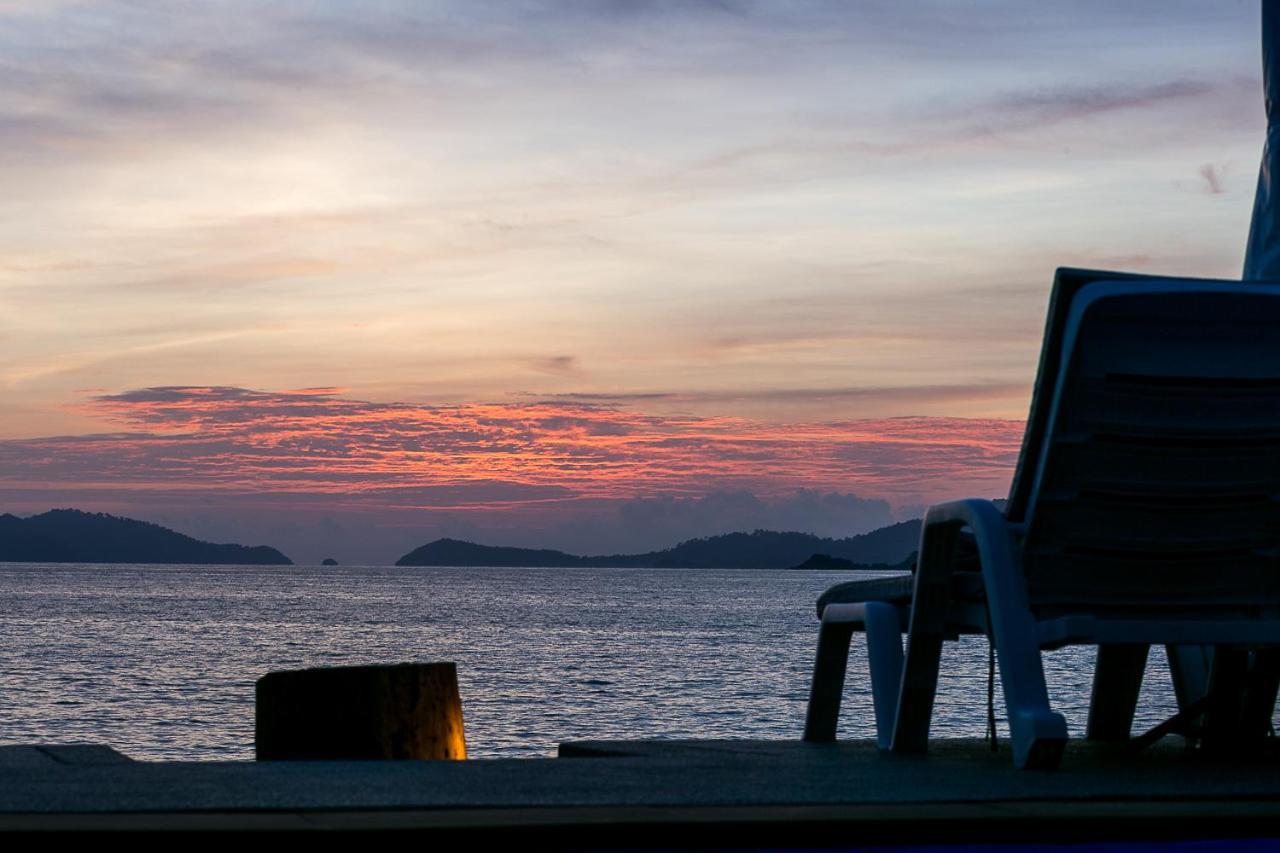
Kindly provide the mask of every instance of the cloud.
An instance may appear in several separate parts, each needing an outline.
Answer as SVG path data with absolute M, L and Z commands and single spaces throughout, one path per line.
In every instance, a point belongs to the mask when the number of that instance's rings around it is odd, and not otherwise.
M 701 497 L 687 498 L 667 496 L 631 499 L 619 505 L 616 537 L 631 541 L 638 551 L 644 543 L 663 542 L 673 543 L 696 537 L 751 529 L 793 530 L 834 537 L 843 537 L 869 531 L 896 522 L 892 506 L 882 498 L 865 498 L 849 492 L 825 492 L 801 488 L 792 494 L 762 497 L 747 491 L 715 492 Z
M 530 363 L 534 369 L 540 372 L 558 375 L 572 375 L 580 372 L 577 356 L 571 355 L 557 355 L 535 359 Z
M 233 386 L 158 386 L 90 396 L 78 405 L 81 413 L 112 424 L 117 431 L 0 441 L 0 503 L 6 511 L 38 512 L 53 506 L 76 506 L 172 523 L 186 532 L 222 540 L 272 542 L 296 558 L 388 561 L 437 535 L 464 535 L 490 542 L 606 552 L 665 547 L 681 539 L 752 528 L 797 529 L 835 537 L 858 533 L 896 520 L 895 507 L 964 496 L 1003 495 L 1016 460 L 1022 425 L 1016 421 L 927 417 L 779 423 L 744 418 L 657 414 L 595 402 L 564 400 L 434 406 L 353 399 L 333 386 L 270 392 Z M 316 528 L 321 518 L 342 520 L 349 544 L 329 528 Z
M 1204 188 L 1207 193 L 1214 195 L 1218 195 L 1224 193 L 1223 181 L 1225 176 L 1220 168 L 1211 163 L 1206 163 L 1200 167 L 1199 174 L 1204 180 Z
M 1174 80 L 1164 82 L 1137 84 L 1114 83 L 1084 87 L 1078 86 L 1060 86 L 1011 92 L 991 102 L 990 109 L 1003 117 L 1009 126 L 1032 126 L 1085 118 L 1115 111 L 1141 109 L 1170 102 L 1201 97 L 1212 94 L 1223 84 L 1218 81 L 1198 80 Z M 1242 86 L 1245 81 L 1231 81 Z
M 749 400 L 780 403 L 793 402 L 818 403 L 825 401 L 866 401 L 903 404 L 1005 399 L 1025 396 L 1028 390 L 1025 383 L 984 382 L 968 384 L 887 387 L 859 386 L 726 389 L 722 390 L 695 390 L 676 392 L 571 392 L 544 394 L 525 392 L 519 396 L 549 400 L 569 400 L 608 404 L 628 404 L 647 401 L 690 404 Z
M 121 432 L 0 441 L 1 481 L 11 487 L 50 486 L 147 490 L 158 488 L 229 494 L 323 496 L 335 501 L 359 500 L 391 506 L 482 508 L 531 501 L 703 496 L 711 492 L 749 490 L 769 498 L 803 489 L 836 492 L 855 487 L 860 493 L 905 499 L 963 488 L 998 493 L 1010 475 L 1020 437 L 1020 424 L 1014 421 L 925 418 L 779 424 L 742 418 L 652 414 L 593 403 L 565 401 L 431 406 L 349 399 L 332 387 L 273 392 L 226 386 L 162 386 L 94 396 L 80 406 L 84 412 L 125 427 Z
M 1019 431 L 1016 421 L 931 418 L 895 423 L 887 415 L 1023 415 L 1054 264 L 1222 275 L 1237 271 L 1241 206 L 1202 203 L 1201 188 L 1240 189 L 1187 165 L 1256 162 L 1262 115 L 1257 82 L 1256 9 L 1179 4 L 859 3 L 526 2 L 507 4 L 389 2 L 367 8 L 335 4 L 222 3 L 169 12 L 150 2 L 0 8 L 0 175 L 0 362 L 0 435 L 38 437 L 0 447 L 5 484 L 122 501 L 215 501 L 243 507 L 405 507 L 385 512 L 430 513 L 440 529 L 504 515 L 515 536 L 573 519 L 598 500 L 597 521 L 628 500 L 700 501 L 712 494 L 749 494 L 769 506 L 800 490 L 903 502 L 1002 491 Z M 144 389 L 94 398 L 68 414 L 58 402 L 82 386 Z M 270 392 L 333 381 L 350 391 Z M 715 504 L 675 504 L 711 522 Z

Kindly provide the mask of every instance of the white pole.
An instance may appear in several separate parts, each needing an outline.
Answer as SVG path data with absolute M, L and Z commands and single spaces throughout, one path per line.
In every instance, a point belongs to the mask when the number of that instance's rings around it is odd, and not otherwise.
M 1280 182 L 1280 133 L 1280 53 L 1280 0 L 1261 0 L 1263 82 L 1267 127 L 1242 278 L 1246 280 L 1280 280 Z

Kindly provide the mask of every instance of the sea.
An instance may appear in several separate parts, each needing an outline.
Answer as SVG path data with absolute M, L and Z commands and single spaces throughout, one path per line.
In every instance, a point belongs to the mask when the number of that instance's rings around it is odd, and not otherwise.
M 560 742 L 601 739 L 720 738 L 800 738 L 817 636 L 814 600 L 828 585 L 870 574 L 758 570 L 192 566 L 0 563 L 0 744 L 100 742 L 138 760 L 236 760 L 253 758 L 254 682 L 268 671 L 345 664 L 452 661 L 457 665 L 470 757 L 551 757 Z M 988 648 L 984 638 L 970 637 L 946 645 L 932 731 L 937 736 L 984 736 L 987 720 Z M 1052 705 L 1066 716 L 1073 736 L 1083 734 L 1095 651 L 1076 647 L 1045 654 Z M 839 736 L 875 737 L 873 712 L 861 637 L 854 639 Z M 1153 725 L 1176 710 L 1163 652 L 1152 651 L 1135 729 Z M 997 679 L 998 735 L 1008 736 Z

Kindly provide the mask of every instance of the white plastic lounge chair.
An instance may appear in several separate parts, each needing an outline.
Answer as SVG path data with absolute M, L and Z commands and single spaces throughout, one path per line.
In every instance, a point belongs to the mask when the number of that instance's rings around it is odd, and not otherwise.
M 805 735 L 807 741 L 834 740 L 851 633 L 865 630 L 879 745 L 896 752 L 925 752 L 943 642 L 964 633 L 986 634 L 996 649 L 1016 767 L 1057 767 L 1068 734 L 1064 717 L 1051 710 L 1041 662 L 1041 650 L 1079 644 L 1099 646 L 1087 738 L 1127 741 L 1150 644 L 1165 644 L 1182 714 L 1150 735 L 1193 729 L 1206 747 L 1249 747 L 1267 735 L 1280 681 L 1280 284 L 1144 277 L 1063 269 L 1056 276 L 1032 406 L 1010 497 L 1003 512 L 988 500 L 967 500 L 931 507 L 925 515 L 915 577 L 852 582 L 829 589 L 819 601 L 820 634 Z

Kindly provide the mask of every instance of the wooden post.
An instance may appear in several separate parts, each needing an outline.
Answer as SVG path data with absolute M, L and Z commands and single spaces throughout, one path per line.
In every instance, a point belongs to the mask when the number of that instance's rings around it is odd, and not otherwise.
M 256 755 L 259 760 L 302 760 L 465 759 L 466 753 L 462 712 L 454 662 L 336 667 L 270 673 L 257 680 L 255 717 Z

